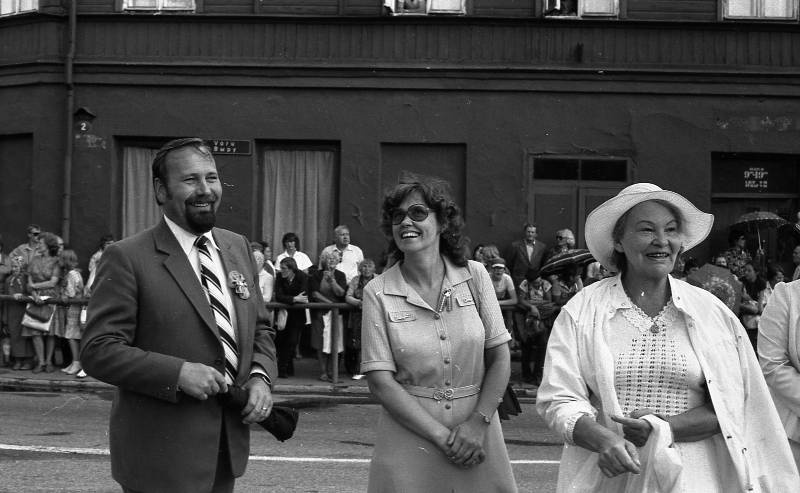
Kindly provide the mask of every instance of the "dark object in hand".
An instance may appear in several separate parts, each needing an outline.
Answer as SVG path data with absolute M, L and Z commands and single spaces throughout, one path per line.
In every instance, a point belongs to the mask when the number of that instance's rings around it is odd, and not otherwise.
M 297 425 L 299 414 L 295 409 L 284 406 L 279 406 L 275 405 L 267 418 L 260 422 L 258 424 L 273 435 L 277 439 L 282 442 L 287 440 L 292 437 Z M 228 393 L 220 395 L 222 402 L 226 405 L 240 412 L 247 405 L 248 399 L 248 391 L 238 386 L 228 386 Z

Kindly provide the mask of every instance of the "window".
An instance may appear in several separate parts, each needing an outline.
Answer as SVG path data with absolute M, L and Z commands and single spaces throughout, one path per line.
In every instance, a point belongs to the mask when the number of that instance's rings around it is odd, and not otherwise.
M 793 19 L 797 17 L 796 0 L 727 0 L 725 4 L 725 17 L 731 19 Z
M 166 11 L 195 11 L 195 4 L 194 0 L 124 0 L 123 10 Z
M 548 17 L 580 17 L 603 16 L 618 16 L 618 0 L 547 0 L 544 14 Z
M 388 9 L 395 15 L 420 15 L 443 14 L 451 14 L 462 15 L 466 13 L 465 6 L 465 0 L 385 0 L 384 5 Z
M 38 9 L 38 0 L 0 0 L 0 15 L 8 15 L 39 10 Z

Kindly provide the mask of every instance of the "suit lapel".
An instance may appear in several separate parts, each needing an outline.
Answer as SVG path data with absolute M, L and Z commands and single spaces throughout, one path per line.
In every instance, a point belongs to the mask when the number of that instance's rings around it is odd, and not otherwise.
M 166 254 L 164 265 L 188 300 L 209 328 L 219 337 L 218 331 L 211 308 L 202 286 L 197 276 L 192 269 L 191 264 L 164 220 L 162 220 L 154 231 L 154 236 L 156 249 Z

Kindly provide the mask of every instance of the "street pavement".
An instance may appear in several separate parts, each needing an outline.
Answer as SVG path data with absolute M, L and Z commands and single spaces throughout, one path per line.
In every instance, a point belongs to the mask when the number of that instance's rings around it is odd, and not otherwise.
M 0 398 L 0 492 L 118 492 L 119 488 L 111 478 L 108 451 L 107 423 L 113 392 L 107 389 L 92 392 L 20 391 L 4 391 Z M 252 427 L 250 462 L 245 475 L 237 481 L 236 492 L 361 492 L 366 490 L 369 463 L 375 438 L 374 432 L 381 407 L 365 395 L 307 394 L 275 394 L 276 401 L 300 410 L 299 426 L 294 438 L 281 444 L 258 426 Z M 521 492 L 554 492 L 561 447 L 561 440 L 548 430 L 530 402 L 522 402 L 523 413 L 503 423 L 505 437 L 516 480 Z

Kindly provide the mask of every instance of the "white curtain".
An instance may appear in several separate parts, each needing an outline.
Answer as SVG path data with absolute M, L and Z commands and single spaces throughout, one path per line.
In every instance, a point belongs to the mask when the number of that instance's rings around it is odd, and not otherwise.
M 136 147 L 123 147 L 123 188 L 122 207 L 123 211 L 122 236 L 126 237 L 154 226 L 159 221 L 161 214 L 161 209 L 156 203 L 152 185 L 151 167 L 153 159 L 157 151 L 153 149 Z
M 300 238 L 300 250 L 307 254 L 315 264 L 319 253 L 331 236 L 334 225 L 334 200 L 335 152 L 324 150 L 281 150 L 269 149 L 264 152 L 265 171 L 264 176 L 262 205 L 264 209 L 262 229 L 264 235 L 271 243 L 275 257 L 284 250 L 280 240 L 286 232 L 295 232 Z

